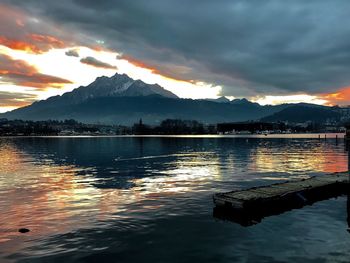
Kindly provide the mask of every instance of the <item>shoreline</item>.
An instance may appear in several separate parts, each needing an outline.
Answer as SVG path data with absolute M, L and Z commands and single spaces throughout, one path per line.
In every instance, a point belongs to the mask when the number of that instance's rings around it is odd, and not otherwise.
M 298 138 L 313 139 L 311 138 L 324 140 L 325 139 L 344 139 L 345 133 L 293 133 L 291 134 L 240 134 L 227 134 L 223 135 L 217 134 L 208 134 L 194 135 L 190 134 L 186 135 L 133 135 L 30 135 L 26 136 L 18 135 L 0 136 L 0 138 L 124 138 L 185 138 L 248 138 L 264 138 L 268 139 L 271 138 L 282 139 L 284 138 L 289 139 Z

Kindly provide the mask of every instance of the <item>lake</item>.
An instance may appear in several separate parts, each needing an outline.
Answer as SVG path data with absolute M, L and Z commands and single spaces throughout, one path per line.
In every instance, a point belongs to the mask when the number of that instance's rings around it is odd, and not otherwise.
M 248 227 L 213 217 L 213 193 L 273 183 L 287 180 L 348 170 L 348 156 L 342 136 L 327 135 L 327 141 L 317 135 L 222 136 L 65 137 L 0 138 L 0 262 L 318 262 L 350 262 L 350 238 L 346 195 L 263 219 L 261 223 Z M 18 233 L 18 228 L 27 228 L 31 231 L 24 234 Z

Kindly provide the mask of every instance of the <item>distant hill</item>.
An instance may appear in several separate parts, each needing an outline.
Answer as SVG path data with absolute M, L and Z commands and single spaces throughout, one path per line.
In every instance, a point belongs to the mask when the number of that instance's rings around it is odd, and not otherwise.
M 310 121 L 317 123 L 324 123 L 328 120 L 334 120 L 339 121 L 341 117 L 341 114 L 330 107 L 304 104 L 299 104 L 297 105 L 293 105 L 286 108 L 269 116 L 263 118 L 260 120 L 266 122 L 270 122 L 287 121 L 293 123 L 300 123 Z
M 236 105 L 228 103 L 221 103 L 206 101 L 186 99 L 175 99 L 152 95 L 154 96 L 132 97 L 101 97 L 88 99 L 80 103 L 70 104 L 66 104 L 63 106 L 57 106 L 60 102 L 54 103 L 53 105 L 46 101 L 41 102 L 0 115 L 2 117 L 10 119 L 39 120 L 55 119 L 59 120 L 72 119 L 87 123 L 115 123 L 129 125 L 135 123 L 142 117 L 144 123 L 153 124 L 159 123 L 163 120 L 168 118 L 189 119 L 197 120 L 206 123 L 229 122 L 251 120 L 263 117 L 271 113 L 280 110 L 276 107 L 272 106 L 240 105 Z
M 279 118 L 278 112 L 292 106 L 287 104 L 274 106 L 262 106 L 244 99 L 238 99 L 231 101 L 224 97 L 216 100 L 203 100 L 181 99 L 169 91 L 156 84 L 153 85 L 147 84 L 139 80 L 134 80 L 126 75 L 117 74 L 109 78 L 107 77 L 100 77 L 86 87 L 80 87 L 61 96 L 54 96 L 42 101 L 35 102 L 31 105 L 21 108 L 0 115 L 0 118 L 31 120 L 44 120 L 53 119 L 57 120 L 72 119 L 87 123 L 94 123 L 119 124 L 130 125 L 142 118 L 144 123 L 153 124 L 158 124 L 165 119 L 172 118 L 197 120 L 205 123 L 232 122 L 252 120 L 257 120 L 269 116 L 270 120 L 273 121 Z M 313 113 L 304 117 L 304 119 L 314 117 Z M 296 109 L 301 105 L 295 105 Z M 300 110 L 300 114 L 304 111 Z
M 231 102 L 229 99 L 223 96 L 221 97 L 220 97 L 216 99 L 205 99 L 203 100 L 209 101 L 221 103 L 227 103 Z

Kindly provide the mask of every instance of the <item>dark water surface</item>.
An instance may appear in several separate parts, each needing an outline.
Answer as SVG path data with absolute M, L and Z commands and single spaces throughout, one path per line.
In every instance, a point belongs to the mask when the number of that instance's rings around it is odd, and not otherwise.
M 348 157 L 342 140 L 305 138 L 161 137 L 102 137 L 96 138 L 0 138 L 0 262 L 318 262 L 350 262 L 350 234 L 347 230 L 347 196 L 320 202 L 310 206 L 266 218 L 259 224 L 247 227 L 213 218 L 212 193 L 321 174 L 348 170 Z M 30 229 L 30 233 L 22 234 L 17 232 L 22 227 Z

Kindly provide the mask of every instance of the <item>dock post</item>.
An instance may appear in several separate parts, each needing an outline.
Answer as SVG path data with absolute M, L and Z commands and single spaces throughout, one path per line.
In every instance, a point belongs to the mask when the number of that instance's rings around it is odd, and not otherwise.
M 348 178 L 350 182 L 350 158 L 349 143 L 350 127 L 348 123 L 346 126 L 345 124 L 346 129 L 346 133 L 344 137 L 345 145 L 345 150 L 347 151 L 348 159 Z M 349 185 L 346 190 L 347 190 L 347 223 L 348 227 L 347 230 L 350 234 L 350 192 Z
M 350 195 L 348 190 L 347 197 L 347 224 L 348 226 L 347 231 L 350 232 Z
M 348 146 L 350 137 L 350 124 L 346 124 L 345 126 L 346 130 L 345 137 L 344 135 L 345 145 Z

